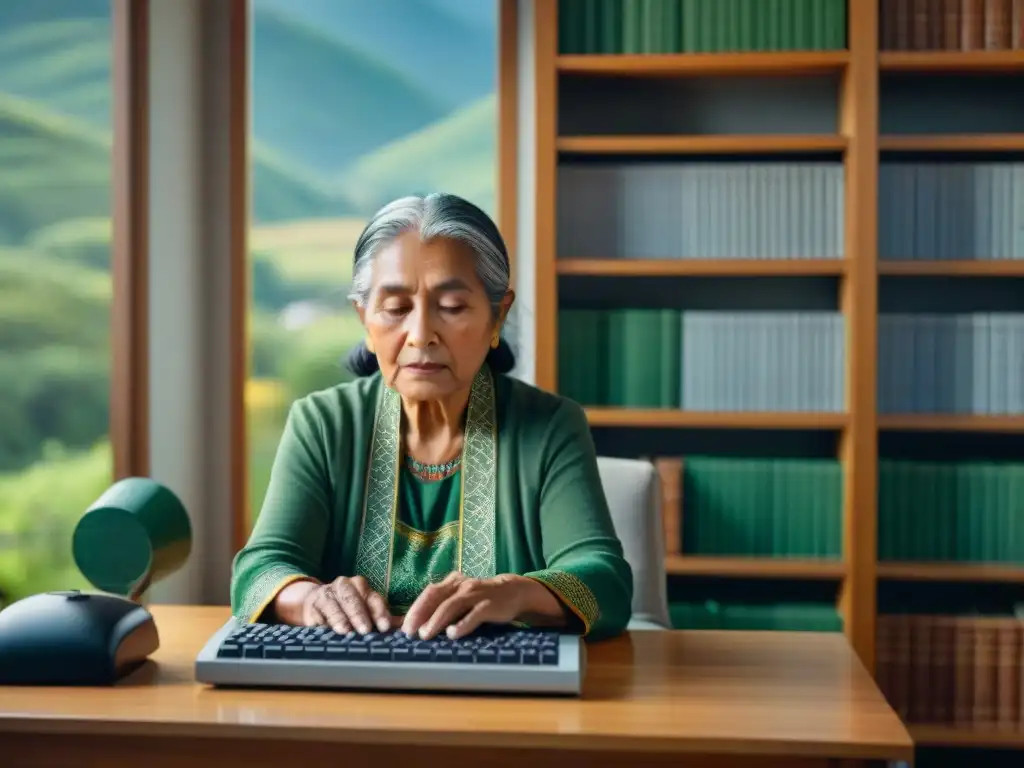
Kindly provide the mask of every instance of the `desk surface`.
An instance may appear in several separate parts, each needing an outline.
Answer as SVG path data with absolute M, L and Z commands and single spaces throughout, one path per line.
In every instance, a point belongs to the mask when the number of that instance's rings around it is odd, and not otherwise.
M 153 662 L 110 689 L 0 688 L 0 732 L 82 734 L 115 733 L 154 736 L 297 739 L 334 742 L 583 749 L 912 760 L 912 739 L 840 634 L 648 631 L 589 646 L 587 678 L 582 699 L 550 699 L 291 691 L 215 690 L 193 682 L 194 659 L 204 642 L 229 617 L 226 607 L 154 606 L 162 645 Z

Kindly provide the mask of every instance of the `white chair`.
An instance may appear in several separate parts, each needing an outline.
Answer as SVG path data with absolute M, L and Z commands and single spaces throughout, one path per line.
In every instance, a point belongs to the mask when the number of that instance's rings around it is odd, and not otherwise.
M 650 461 L 604 457 L 598 457 L 599 472 L 615 529 L 622 543 L 625 558 L 632 568 L 634 582 L 633 615 L 627 629 L 670 629 L 665 566 L 665 547 L 662 517 L 662 492 L 660 479 L 656 468 Z

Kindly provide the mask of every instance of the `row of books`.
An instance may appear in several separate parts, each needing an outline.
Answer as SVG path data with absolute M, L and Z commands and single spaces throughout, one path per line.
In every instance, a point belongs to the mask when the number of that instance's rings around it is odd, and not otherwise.
M 564 164 L 558 170 L 557 211 L 558 252 L 560 257 L 663 259 L 667 258 L 754 259 L 841 258 L 844 250 L 844 172 L 840 162 L 656 162 L 627 162 L 610 164 Z
M 880 46 L 886 50 L 1003 50 L 1024 48 L 1024 0 L 881 0 L 879 22 Z
M 686 554 L 720 556 L 782 557 L 837 559 L 842 555 L 842 467 L 833 459 L 751 458 L 688 456 L 682 459 L 680 513 L 682 532 L 681 551 Z
M 696 411 L 737 412 L 755 411 L 838 412 L 844 408 L 845 324 L 841 313 L 820 311 L 737 312 L 660 309 L 562 309 L 559 314 L 559 392 L 581 404 L 643 408 L 680 408 Z
M 842 258 L 844 252 L 845 218 L 844 171 L 839 162 L 633 162 L 561 165 L 558 174 L 558 251 L 560 258 L 713 259 L 758 259 Z M 879 257 L 884 260 L 972 260 L 1024 259 L 1024 162 L 915 162 L 889 161 L 879 166 Z
M 1024 563 L 1024 527 L 1020 524 L 1024 498 L 1024 463 L 1004 463 L 975 461 L 953 462 L 924 462 L 884 459 L 879 461 L 878 480 L 878 558 L 882 561 L 947 561 L 985 563 Z
M 1024 624 L 1019 617 L 904 615 L 883 615 L 878 616 L 876 630 L 876 681 L 891 706 L 905 721 L 918 723 L 1017 728 L 1024 724 Z
M 878 244 L 880 259 L 963 260 L 1024 259 L 1024 162 L 884 162 L 879 167 L 878 186 L 879 194 Z
M 558 0 L 559 50 L 565 54 L 638 54 L 842 49 L 846 47 L 847 0 Z
M 878 410 L 882 413 L 939 413 L 1007 415 L 1024 413 L 1024 313 L 999 313 L 931 314 L 880 314 L 878 320 Z
M 670 616 L 674 629 L 685 629 L 749 631 L 782 631 L 841 632 L 844 624 L 834 605 L 802 602 L 784 602 L 768 603 L 706 600 L 702 601 L 686 600 L 671 600 L 672 586 L 670 585 Z M 692 594 L 692 589 L 685 590 Z

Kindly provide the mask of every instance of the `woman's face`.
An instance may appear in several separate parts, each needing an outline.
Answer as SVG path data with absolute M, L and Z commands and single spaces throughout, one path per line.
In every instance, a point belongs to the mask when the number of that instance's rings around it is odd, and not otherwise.
M 371 292 L 365 307 L 357 307 L 385 381 L 405 397 L 412 400 L 438 399 L 470 387 L 488 352 L 494 332 L 506 315 L 513 298 L 511 292 L 507 295 L 498 318 L 494 316 L 482 284 L 476 274 L 474 253 L 456 241 L 437 239 L 424 244 L 416 233 L 406 233 L 381 251 L 373 264 Z

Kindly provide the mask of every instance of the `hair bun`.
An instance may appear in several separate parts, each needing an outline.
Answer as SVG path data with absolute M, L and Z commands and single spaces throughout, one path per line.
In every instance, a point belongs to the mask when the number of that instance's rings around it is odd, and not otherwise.
M 515 366 L 515 356 L 511 348 L 504 337 L 500 338 L 498 347 L 490 349 L 486 358 L 486 362 L 493 372 L 500 374 L 506 374 L 512 371 Z
M 369 350 L 364 341 L 360 341 L 358 345 L 349 352 L 346 358 L 346 367 L 355 375 L 359 377 L 369 376 L 375 373 L 379 370 L 379 364 L 376 355 Z

